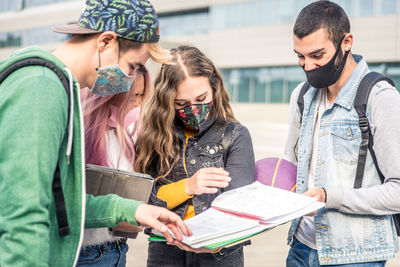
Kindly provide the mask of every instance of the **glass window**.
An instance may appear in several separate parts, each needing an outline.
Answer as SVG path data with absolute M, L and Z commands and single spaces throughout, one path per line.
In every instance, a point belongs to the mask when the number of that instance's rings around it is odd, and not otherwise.
M 397 13 L 397 0 L 379 0 L 378 3 L 378 4 L 380 8 L 380 13 L 381 15 L 392 14 Z
M 295 20 L 294 19 L 293 17 L 294 15 L 294 4 L 292 0 L 280 0 L 278 3 L 278 21 L 281 23 L 290 23 Z
M 247 2 L 244 2 L 240 4 L 242 12 L 242 26 L 246 27 L 251 26 L 257 25 L 258 23 L 258 17 L 257 2 L 255 1 L 251 1 Z
M 0 3 L 0 12 L 13 11 L 19 10 L 23 8 L 23 1 L 21 0 L 1 0 Z
M 232 4 L 227 5 L 226 22 L 226 27 L 229 28 L 236 28 L 242 26 L 242 12 L 241 7 L 240 5 L 236 3 L 232 3 Z
M 383 73 L 386 75 L 390 77 L 394 82 L 396 86 L 396 88 L 400 93 L 400 64 L 391 64 L 385 69 L 387 70 Z M 381 64 L 384 65 L 386 64 Z
M 240 80 L 238 90 L 239 88 L 238 95 L 238 102 L 249 102 L 250 98 L 249 97 L 250 81 L 249 77 L 241 77 Z
M 270 101 L 272 103 L 282 103 L 283 101 L 283 80 L 279 79 L 280 80 L 272 80 L 271 82 Z
M 270 12 L 276 10 L 277 10 L 277 1 L 275 0 L 260 0 L 259 3 L 258 7 L 259 11 L 259 20 L 261 25 L 267 25 L 277 23 L 276 12 Z
M 216 5 L 210 7 L 210 17 L 212 28 L 212 29 L 217 30 L 223 29 L 226 28 L 226 5 Z
M 256 102 L 261 103 L 265 102 L 280 103 L 289 103 L 291 94 L 298 84 L 305 80 L 305 75 L 303 70 L 297 66 L 287 66 L 285 67 L 270 67 L 234 69 L 228 69 L 222 70 L 223 76 L 232 101 L 243 102 Z
M 360 17 L 369 16 L 373 16 L 374 14 L 374 0 L 355 0 L 355 5 L 354 16 L 362 16 Z
M 195 12 L 185 14 L 185 13 L 174 15 L 159 15 L 160 19 L 161 31 L 162 36 L 177 36 L 199 34 L 203 34 L 208 32 L 208 28 L 209 18 L 208 11 L 200 10 Z
M 266 102 L 266 84 L 267 86 L 266 82 L 262 82 L 257 79 L 254 79 L 254 102 Z

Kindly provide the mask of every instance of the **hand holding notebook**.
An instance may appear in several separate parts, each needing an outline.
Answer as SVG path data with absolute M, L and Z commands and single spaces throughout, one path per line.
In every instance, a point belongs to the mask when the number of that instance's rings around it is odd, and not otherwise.
M 281 189 L 261 184 L 260 182 L 255 182 L 249 185 L 225 192 L 220 195 L 212 202 L 212 206 L 207 211 L 184 221 L 192 231 L 193 235 L 189 237 L 184 237 L 182 242 L 194 248 L 205 247 L 211 249 L 225 246 L 250 237 L 278 225 L 289 221 L 324 207 L 325 204 L 320 202 L 313 198 Z

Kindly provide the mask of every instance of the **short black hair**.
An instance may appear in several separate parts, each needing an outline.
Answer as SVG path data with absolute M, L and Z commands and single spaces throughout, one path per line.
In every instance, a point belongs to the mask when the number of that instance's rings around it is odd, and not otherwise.
M 342 39 L 345 34 L 350 32 L 350 22 L 348 17 L 343 8 L 336 3 L 323 0 L 325 1 L 317 1 L 310 4 L 302 9 L 297 18 L 294 26 L 293 31 L 294 35 L 300 39 L 324 27 L 328 34 L 328 38 L 332 41 L 335 46 L 339 45 Z

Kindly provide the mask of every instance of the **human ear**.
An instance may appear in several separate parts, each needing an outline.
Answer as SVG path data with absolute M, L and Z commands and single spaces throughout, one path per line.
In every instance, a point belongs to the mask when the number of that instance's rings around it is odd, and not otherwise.
M 97 41 L 97 47 L 100 53 L 101 52 L 102 52 L 109 48 L 114 48 L 117 44 L 117 34 L 111 31 L 107 31 L 107 32 L 102 33 L 98 36 Z
M 351 33 L 347 33 L 344 38 L 342 43 L 342 47 L 344 50 L 346 52 L 350 50 L 352 46 L 353 42 L 353 35 Z

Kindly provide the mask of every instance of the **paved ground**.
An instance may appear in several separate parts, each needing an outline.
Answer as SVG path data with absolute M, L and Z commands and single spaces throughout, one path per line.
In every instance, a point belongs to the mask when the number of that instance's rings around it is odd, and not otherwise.
M 283 147 L 286 139 L 287 131 L 287 115 L 288 105 L 282 105 L 251 104 L 248 105 L 235 105 L 234 109 L 236 117 L 240 122 L 248 127 L 252 136 L 256 159 L 272 156 L 281 156 L 283 152 Z M 289 227 L 288 223 L 256 237 L 252 239 L 252 245 L 245 247 L 245 267 L 276 267 L 285 266 L 285 260 L 288 250 L 286 243 L 287 233 Z M 148 243 L 145 235 L 141 233 L 136 240 L 129 240 L 130 251 L 128 253 L 128 259 L 127 266 L 137 266 L 139 267 L 146 266 L 147 250 Z M 396 258 L 388 262 L 387 267 L 400 267 L 400 257 L 398 254 Z

